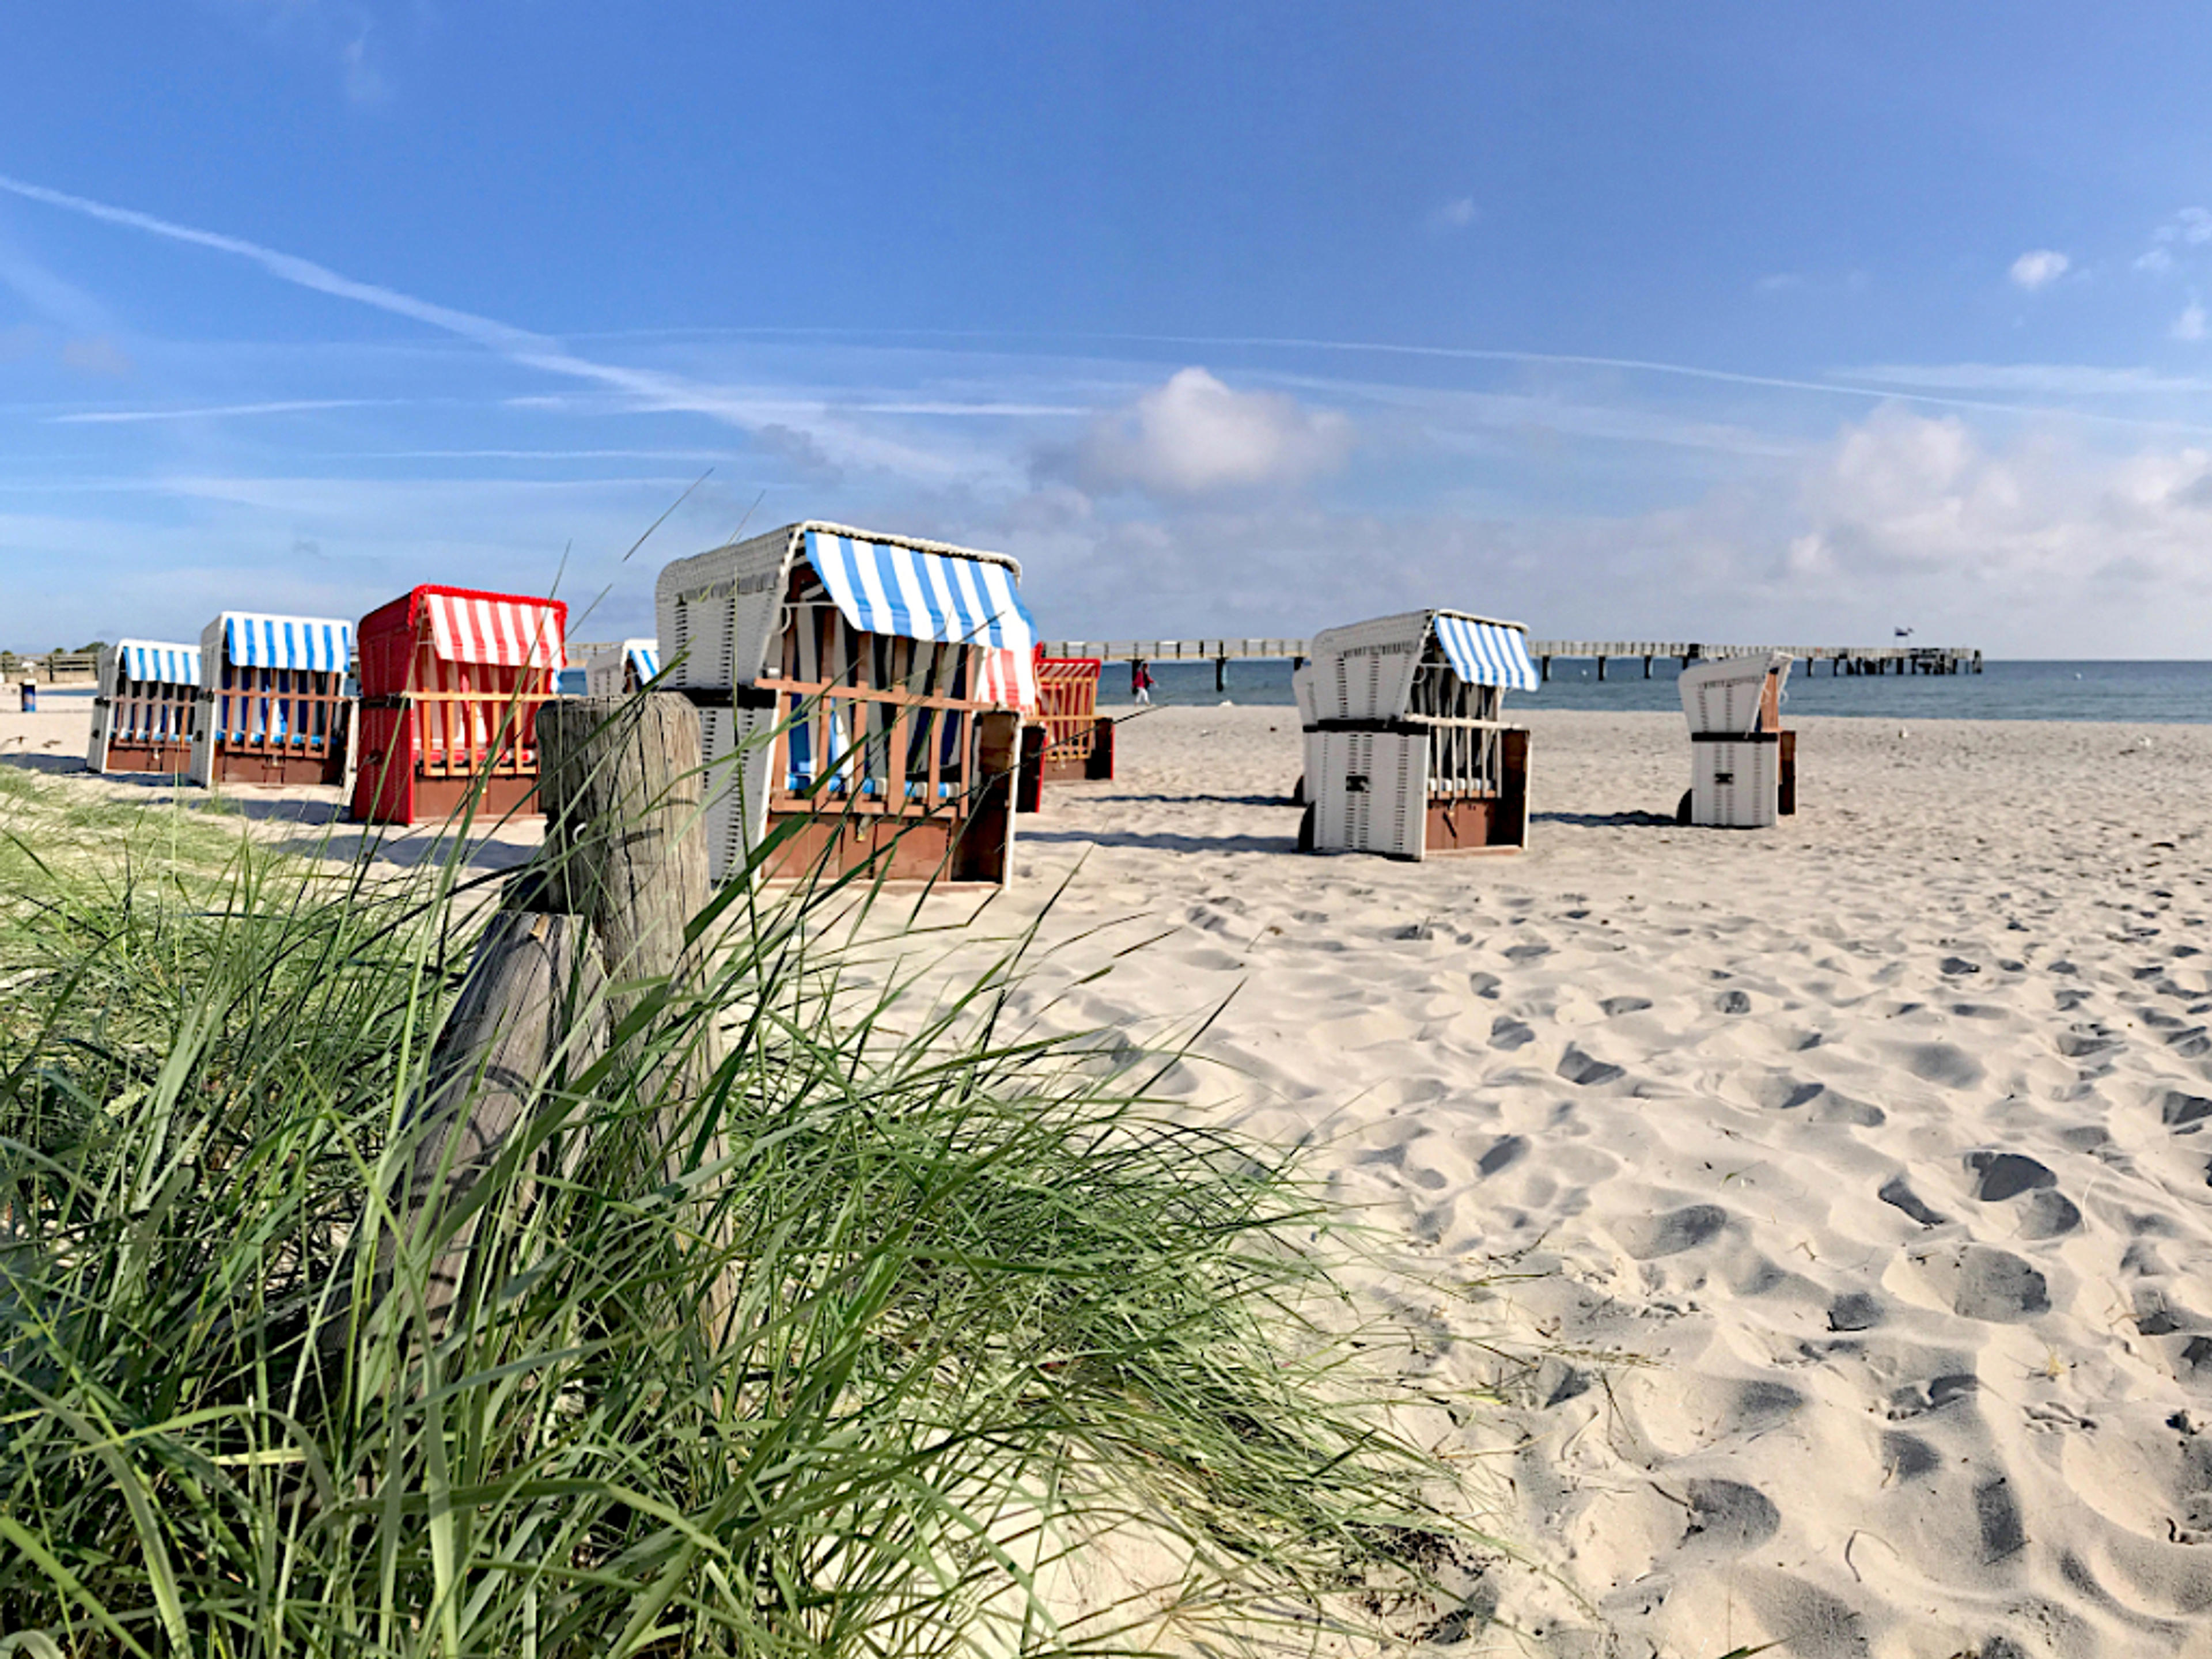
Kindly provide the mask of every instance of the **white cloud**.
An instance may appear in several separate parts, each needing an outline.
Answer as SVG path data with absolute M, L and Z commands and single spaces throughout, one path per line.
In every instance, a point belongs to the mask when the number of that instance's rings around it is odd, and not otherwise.
M 2064 274 L 2072 264 L 2067 254 L 2052 250 L 2045 249 L 2028 252 L 2020 256 L 2010 267 L 2011 280 L 2021 288 L 2032 292 L 2044 288 Z
M 80 374 L 118 377 L 130 375 L 134 366 L 130 356 L 112 336 L 97 335 L 72 339 L 64 343 L 59 355 L 64 364 Z
M 1427 227 L 1433 232 L 1447 232 L 1466 228 L 1475 222 L 1480 216 L 1476 203 L 1472 197 L 1462 197 L 1447 202 L 1432 210 L 1427 216 Z
M 380 104 L 388 95 L 389 87 L 371 52 L 369 43 L 370 26 L 364 21 L 359 33 L 343 47 L 342 53 L 344 88 L 349 100 L 358 106 Z
M 2185 251 L 2212 242 L 2212 211 L 2201 206 L 2182 208 L 2171 218 L 2155 228 L 2151 235 L 2151 246 L 2132 262 L 2135 270 L 2161 276 L 2173 271 L 2183 261 L 2176 256 L 2176 249 Z
M 2152 235 L 2155 243 L 2182 243 L 2193 246 L 2200 246 L 2212 241 L 2212 211 L 2199 205 L 2180 209 L 2172 219 L 2155 229 Z
M 1846 429 L 1800 479 L 1795 500 L 1769 509 L 1782 560 L 1761 571 L 1754 549 L 1736 579 L 1771 584 L 1770 601 L 1869 614 L 1905 604 L 1956 617 L 1949 630 L 1984 645 L 1992 629 L 2011 635 L 2014 649 L 2141 655 L 2202 629 L 2212 601 L 2212 450 L 2198 446 L 2148 449 L 2118 457 L 2087 449 L 2054 432 L 2033 432 L 1999 449 L 1960 420 L 1887 409 Z M 2159 584 L 2162 599 L 2154 612 L 2143 605 L 2145 581 Z
M 1119 412 L 1098 417 L 1070 455 L 1047 456 L 1045 471 L 1070 470 L 1083 487 L 1098 491 L 1133 488 L 1162 496 L 1186 497 L 1225 489 L 1297 483 L 1339 465 L 1354 438 L 1351 422 L 1337 412 L 1310 410 L 1285 393 L 1235 391 L 1200 367 L 1182 369 Z
M 1328 623 L 1420 605 L 1448 604 L 1524 619 L 1540 635 L 1883 641 L 1901 619 L 1932 642 L 1976 645 L 2000 655 L 2188 655 L 2212 624 L 2212 445 L 2172 445 L 2109 454 L 2051 430 L 1994 445 L 1960 416 L 1928 416 L 1893 405 L 1850 424 L 1791 467 L 1740 472 L 1684 503 L 1610 515 L 1544 514 L 1509 497 L 1490 510 L 1453 511 L 1436 501 L 1404 513 L 1346 512 L 1298 499 L 1170 501 L 1141 520 L 1105 511 L 1066 485 L 1042 488 L 992 526 L 995 540 L 1024 560 L 1024 588 L 1048 630 L 1087 637 L 1146 633 L 1175 615 L 1192 631 L 1301 633 Z
M 2192 343 L 2203 341 L 2207 336 L 2207 316 L 2204 307 L 2193 299 L 2173 323 L 2170 331 L 2172 337 L 2179 341 Z

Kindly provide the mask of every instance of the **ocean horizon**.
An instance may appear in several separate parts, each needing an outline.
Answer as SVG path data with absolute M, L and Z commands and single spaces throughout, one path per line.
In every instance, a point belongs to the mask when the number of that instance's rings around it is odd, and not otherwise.
M 1981 674 L 1832 677 L 1827 663 L 1796 663 L 1787 684 L 1787 708 L 1790 714 L 1877 718 L 2212 724 L 2212 660 L 2092 660 L 1986 659 Z M 1613 659 L 1602 683 L 1591 660 L 1554 659 L 1553 678 L 1534 693 L 1510 693 L 1507 708 L 1678 712 L 1676 661 L 1656 659 L 1647 681 L 1639 659 Z M 1163 706 L 1293 705 L 1288 660 L 1231 662 L 1226 692 L 1215 690 L 1213 665 L 1207 662 L 1155 662 L 1153 702 Z M 1127 663 L 1108 663 L 1101 683 L 1101 706 L 1125 708 L 1133 704 Z

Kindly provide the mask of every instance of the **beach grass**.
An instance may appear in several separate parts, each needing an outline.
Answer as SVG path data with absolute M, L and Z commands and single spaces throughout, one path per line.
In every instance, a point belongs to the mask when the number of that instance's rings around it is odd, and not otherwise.
M 490 892 L 458 859 L 407 873 L 274 853 L 203 813 L 75 805 L 61 787 L 0 772 L 0 1653 L 254 1655 L 879 1655 L 1272 1649 L 1359 1631 L 1401 1642 L 1432 1600 L 1437 1565 L 1480 1542 L 1434 1501 L 1445 1473 L 1389 1430 L 1389 1387 L 1354 1364 L 1313 1238 L 1330 1216 L 1271 1154 L 1155 1113 L 1141 1085 L 1062 1044 L 1008 1036 L 999 1011 L 1023 968 L 1019 949 L 925 1006 L 897 979 L 856 970 L 824 914 L 867 895 L 818 883 L 757 897 L 739 885 L 695 924 L 713 966 L 696 994 L 652 987 L 600 1053 L 575 1052 L 521 1082 L 533 1113 L 432 1240 L 409 1235 L 391 1203 L 414 1149 L 412 1119 Z M 431 1259 L 473 1228 L 459 1299 L 436 1315 Z

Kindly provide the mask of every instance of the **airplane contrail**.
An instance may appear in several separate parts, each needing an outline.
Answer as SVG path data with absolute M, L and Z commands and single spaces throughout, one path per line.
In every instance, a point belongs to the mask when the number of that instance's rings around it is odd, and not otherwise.
M 703 414 L 750 432 L 787 421 L 787 405 L 771 409 L 680 375 L 605 363 L 579 356 L 554 337 L 346 276 L 318 263 L 248 240 L 0 174 L 0 191 L 107 223 L 246 259 L 282 281 L 408 319 L 479 344 L 523 367 L 602 386 L 636 398 L 647 408 Z M 1761 374 L 1656 360 L 1593 355 L 1297 337 L 1069 332 L 1032 337 L 1112 339 L 1141 343 L 1309 350 L 1608 369 L 1761 388 L 2011 415 L 2039 415 L 2100 424 L 2200 434 L 2211 429 L 2200 423 L 2134 418 L 2095 411 L 1962 398 L 1845 382 Z M 961 470 L 949 460 L 880 439 L 834 419 L 824 404 L 814 425 L 851 459 L 944 477 Z M 984 331 L 798 331 L 901 334 L 947 337 L 1010 337 Z
M 649 409 L 703 414 L 750 432 L 789 421 L 787 405 L 769 413 L 716 388 L 675 374 L 599 362 L 572 353 L 556 338 L 343 275 L 319 263 L 249 240 L 0 174 L 0 191 L 102 222 L 248 260 L 283 282 L 410 319 L 481 345 L 517 365 L 602 386 L 635 398 Z M 831 439 L 847 459 L 927 476 L 954 476 L 964 470 L 946 459 L 866 434 L 828 417 L 825 411 L 814 425 L 817 434 Z

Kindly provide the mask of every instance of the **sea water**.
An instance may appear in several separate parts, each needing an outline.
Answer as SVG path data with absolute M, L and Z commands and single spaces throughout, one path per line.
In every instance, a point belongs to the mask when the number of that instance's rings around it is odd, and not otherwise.
M 2212 723 L 2212 661 L 2096 661 L 1988 660 L 1980 674 L 1832 676 L 1829 663 L 1795 663 L 1786 685 L 1790 714 L 1904 718 Z M 1554 659 L 1552 679 L 1534 693 L 1509 693 L 1508 708 L 1680 712 L 1674 659 L 1656 659 L 1647 681 L 1639 659 L 1612 659 L 1602 683 L 1591 660 Z M 1291 665 L 1287 661 L 1231 661 L 1225 691 L 1217 691 L 1211 662 L 1154 662 L 1153 702 L 1159 705 L 1291 704 Z M 1127 663 L 1108 663 L 1102 679 L 1101 704 L 1124 708 L 1133 702 Z

